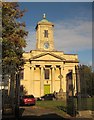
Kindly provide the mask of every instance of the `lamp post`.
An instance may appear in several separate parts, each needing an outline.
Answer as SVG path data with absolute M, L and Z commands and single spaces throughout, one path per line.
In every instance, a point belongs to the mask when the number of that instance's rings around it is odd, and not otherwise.
M 60 80 L 60 88 L 62 88 L 62 81 L 63 75 L 61 73 L 58 77 Z
M 59 90 L 60 93 L 63 92 L 62 85 L 62 81 L 63 75 L 61 73 L 58 77 L 60 80 L 60 92 Z

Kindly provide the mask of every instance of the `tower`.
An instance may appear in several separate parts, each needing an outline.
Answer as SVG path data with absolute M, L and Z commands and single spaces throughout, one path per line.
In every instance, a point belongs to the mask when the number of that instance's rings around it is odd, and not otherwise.
M 54 49 L 54 44 L 53 29 L 54 25 L 51 21 L 50 23 L 46 18 L 46 16 L 47 15 L 43 14 L 43 19 L 37 23 L 36 30 L 36 42 L 37 40 L 36 45 L 36 49 L 38 50 L 49 51 L 53 51 Z

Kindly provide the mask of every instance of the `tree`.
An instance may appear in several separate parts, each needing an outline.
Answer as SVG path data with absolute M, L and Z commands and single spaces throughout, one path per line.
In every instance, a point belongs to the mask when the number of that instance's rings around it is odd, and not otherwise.
M 24 15 L 25 10 L 21 11 L 19 8 L 19 4 L 14 2 L 13 3 L 7 2 L 3 2 L 2 5 L 2 67 L 4 76 L 6 74 L 10 74 L 10 75 L 12 78 L 12 80 L 14 76 L 16 71 L 18 71 L 20 66 L 22 66 L 23 62 L 22 57 L 23 51 L 23 47 L 27 46 L 26 45 L 25 37 L 26 37 L 28 33 L 29 32 L 25 31 L 25 23 L 20 23 L 16 20 L 20 18 Z
M 22 17 L 24 14 L 25 10 L 21 11 L 19 8 L 19 7 L 18 3 L 3 2 L 2 5 L 2 59 L 4 74 L 10 73 L 11 71 L 14 72 L 12 71 L 17 71 L 17 68 L 18 70 L 19 66 L 21 66 L 23 61 L 22 60 L 22 56 L 23 50 L 22 48 L 26 46 L 25 36 L 26 37 L 28 33 L 28 32 L 24 30 L 25 26 L 25 23 L 21 23 L 17 22 L 17 19 Z
M 25 10 L 20 10 L 19 4 L 15 2 L 3 2 L 2 5 L 2 68 L 3 80 L 5 80 L 5 76 L 7 75 L 10 76 L 10 94 L 9 94 L 11 98 L 12 105 L 14 104 L 14 100 L 15 94 L 14 85 L 16 89 L 16 96 L 17 94 L 16 98 L 18 97 L 17 92 L 17 88 L 19 88 L 19 73 L 18 73 L 24 62 L 22 58 L 22 55 L 24 51 L 23 50 L 24 47 L 26 47 L 26 41 L 25 39 L 28 33 L 25 29 L 25 25 L 24 21 L 23 23 L 18 22 L 18 19 L 22 18 L 25 12 Z M 15 85 L 16 82 L 16 87 Z M 17 98 L 16 101 L 18 100 Z
M 92 78 L 93 78 L 92 74 L 93 74 L 91 66 L 83 65 L 82 64 L 79 68 L 80 73 L 80 77 L 81 91 L 82 94 L 87 94 L 92 95 Z

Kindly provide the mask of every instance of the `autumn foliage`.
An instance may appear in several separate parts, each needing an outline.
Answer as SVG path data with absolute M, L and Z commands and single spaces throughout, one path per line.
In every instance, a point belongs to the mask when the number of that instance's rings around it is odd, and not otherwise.
M 8 69 L 12 66 L 11 70 L 12 69 L 15 70 L 19 68 L 19 66 L 21 66 L 23 61 L 22 60 L 23 48 L 26 47 L 26 41 L 25 39 L 28 33 L 25 29 L 25 25 L 24 21 L 23 23 L 18 22 L 18 19 L 21 19 L 23 16 L 26 10 L 20 10 L 19 4 L 15 2 L 3 2 L 2 5 L 2 59 L 3 67 L 4 69 L 8 68 Z

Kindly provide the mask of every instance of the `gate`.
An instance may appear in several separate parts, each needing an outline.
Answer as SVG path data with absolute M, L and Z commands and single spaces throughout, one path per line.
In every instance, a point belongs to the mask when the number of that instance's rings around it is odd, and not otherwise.
M 74 92 L 73 79 L 73 75 L 72 71 L 68 73 L 66 77 L 66 101 L 67 109 L 67 113 L 71 115 L 72 116 L 76 116 L 76 105 L 74 99 Z

